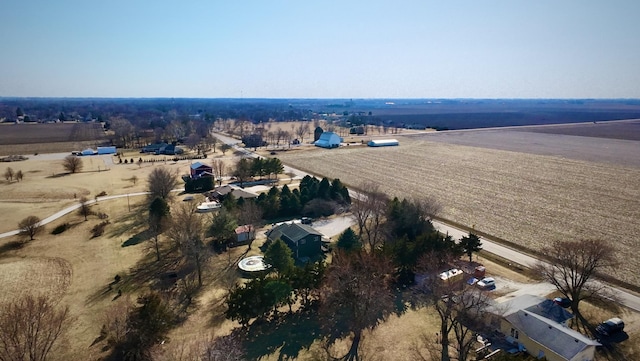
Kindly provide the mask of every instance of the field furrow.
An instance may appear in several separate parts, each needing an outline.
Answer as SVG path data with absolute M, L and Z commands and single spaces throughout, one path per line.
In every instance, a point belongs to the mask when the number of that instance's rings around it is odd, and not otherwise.
M 385 148 L 346 147 L 335 150 L 322 150 L 278 155 L 284 162 L 320 175 L 341 179 L 345 183 L 356 187 L 366 180 L 376 182 L 392 197 L 433 197 L 444 206 L 441 216 L 532 249 L 543 250 L 545 243 L 557 239 L 601 238 L 615 243 L 622 257 L 631 253 L 640 241 L 640 180 L 640 168 L 581 161 L 563 158 L 448 144 L 423 140 L 403 138 L 401 147 Z M 634 257 L 624 259 L 614 276 L 632 284 L 640 285 L 634 274 L 640 266 L 640 259 Z

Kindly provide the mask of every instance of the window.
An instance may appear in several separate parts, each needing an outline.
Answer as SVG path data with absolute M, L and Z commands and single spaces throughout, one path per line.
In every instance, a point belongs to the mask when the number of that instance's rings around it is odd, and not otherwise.
M 510 334 L 513 338 L 517 339 L 519 338 L 519 334 L 518 330 L 517 330 L 513 328 L 511 328 Z

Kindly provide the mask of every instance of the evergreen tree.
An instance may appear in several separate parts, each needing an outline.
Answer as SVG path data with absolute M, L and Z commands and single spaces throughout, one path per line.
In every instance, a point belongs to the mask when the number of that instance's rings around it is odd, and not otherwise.
M 347 228 L 339 237 L 336 246 L 348 252 L 360 249 L 363 247 L 355 232 L 351 228 Z
M 280 277 L 284 277 L 290 274 L 295 267 L 291 249 L 287 246 L 285 242 L 279 239 L 270 244 L 265 253 L 263 261 L 265 264 L 270 265 L 272 270 L 276 271 Z
M 475 233 L 470 232 L 468 236 L 463 236 L 460 240 L 459 246 L 464 253 L 469 257 L 469 262 L 472 262 L 472 256 L 474 252 L 479 252 L 482 248 L 482 243 L 479 237 Z
M 330 190 L 331 186 L 329 181 L 325 176 L 320 182 L 318 186 L 317 197 L 323 199 L 327 200 L 331 198 L 330 195 Z

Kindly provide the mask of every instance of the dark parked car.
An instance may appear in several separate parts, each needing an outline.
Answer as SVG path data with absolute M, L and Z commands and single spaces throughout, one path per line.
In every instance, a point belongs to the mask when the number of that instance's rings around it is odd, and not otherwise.
M 301 219 L 301 223 L 304 224 L 311 224 L 313 220 L 311 219 L 313 218 L 307 217 L 302 217 Z
M 554 298 L 553 302 L 560 306 L 564 308 L 567 308 L 571 306 L 571 300 L 567 298 L 555 297 L 557 298 Z
M 596 332 L 600 334 L 605 336 L 609 336 L 615 334 L 624 330 L 624 322 L 619 318 L 612 318 L 607 320 L 596 327 Z

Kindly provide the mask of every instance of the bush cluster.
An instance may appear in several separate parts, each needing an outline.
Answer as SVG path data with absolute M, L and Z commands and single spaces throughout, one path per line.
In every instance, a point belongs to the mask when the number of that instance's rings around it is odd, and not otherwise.
M 201 155 L 192 155 L 184 156 L 169 158 L 166 157 L 158 158 L 145 159 L 139 158 L 137 162 L 140 163 L 147 163 L 166 162 L 169 160 L 174 161 L 185 160 L 202 159 L 206 159 L 208 155 L 205 154 Z M 135 164 L 134 158 L 128 159 L 119 158 L 118 164 Z
M 104 221 L 96 225 L 91 229 L 92 237 L 95 238 L 100 236 L 104 234 L 104 231 L 105 227 L 110 223 L 107 219 L 107 221 Z

